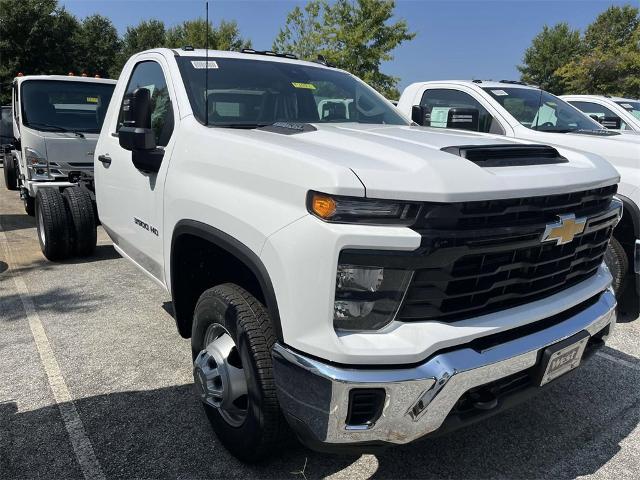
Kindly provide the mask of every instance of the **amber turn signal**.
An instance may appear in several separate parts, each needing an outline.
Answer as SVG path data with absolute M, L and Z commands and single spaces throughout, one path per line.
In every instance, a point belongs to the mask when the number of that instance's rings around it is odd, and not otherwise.
M 335 213 L 336 209 L 336 203 L 334 199 L 329 196 L 317 193 L 314 193 L 312 199 L 311 205 L 313 213 L 320 217 L 324 219 L 328 219 Z

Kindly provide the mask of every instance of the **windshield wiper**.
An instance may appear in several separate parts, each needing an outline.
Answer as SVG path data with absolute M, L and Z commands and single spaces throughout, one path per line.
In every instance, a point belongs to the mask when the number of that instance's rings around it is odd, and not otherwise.
M 85 138 L 84 134 L 80 132 L 75 130 L 69 129 L 55 125 L 44 123 L 35 122 L 31 122 L 26 126 L 37 126 L 46 128 L 51 129 L 48 131 L 56 131 L 61 132 L 72 133 L 81 138 Z
M 273 122 L 265 122 L 263 123 L 210 123 L 211 126 L 225 128 L 248 129 L 254 129 L 268 126 L 273 124 Z

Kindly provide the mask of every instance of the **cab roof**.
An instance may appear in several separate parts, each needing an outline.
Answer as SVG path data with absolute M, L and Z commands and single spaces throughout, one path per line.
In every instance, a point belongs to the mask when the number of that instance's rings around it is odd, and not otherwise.
M 423 85 L 445 83 L 451 84 L 475 86 L 482 88 L 484 87 L 489 88 L 511 88 L 534 89 L 538 89 L 540 88 L 534 85 L 530 85 L 508 81 L 479 80 L 431 80 L 433 81 L 418 82 L 418 84 Z
M 96 83 L 111 84 L 115 85 L 117 82 L 117 80 L 102 78 L 89 77 L 61 75 L 26 75 L 24 76 L 15 77 L 14 81 L 21 83 L 27 80 L 40 80 L 63 81 L 72 81 L 79 82 Z
M 592 99 L 597 98 L 602 99 L 606 99 L 611 100 L 615 102 L 636 102 L 640 100 L 637 99 L 622 97 L 602 95 L 573 94 L 572 94 L 561 95 L 561 98 L 565 98 L 587 99 L 591 98 Z

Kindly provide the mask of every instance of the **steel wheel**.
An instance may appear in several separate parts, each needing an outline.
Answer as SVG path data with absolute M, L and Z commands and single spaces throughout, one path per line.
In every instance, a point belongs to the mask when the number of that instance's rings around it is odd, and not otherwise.
M 38 231 L 42 245 L 44 248 L 46 245 L 46 241 L 45 228 L 44 219 L 43 215 L 42 208 L 38 208 L 37 210 L 38 216 Z
M 209 326 L 206 332 L 204 342 L 205 348 L 199 353 L 194 362 L 194 380 L 202 401 L 206 404 L 216 408 L 227 423 L 236 428 L 242 425 L 247 417 L 248 407 L 247 381 L 236 344 L 229 333 L 222 325 L 214 323 Z

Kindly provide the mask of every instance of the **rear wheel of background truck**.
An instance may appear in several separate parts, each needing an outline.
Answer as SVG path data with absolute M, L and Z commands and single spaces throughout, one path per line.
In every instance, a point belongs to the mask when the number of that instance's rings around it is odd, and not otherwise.
M 211 424 L 222 444 L 235 456 L 246 463 L 258 461 L 277 451 L 287 437 L 288 427 L 278 404 L 272 370 L 271 351 L 276 339 L 272 329 L 270 317 L 262 304 L 247 291 L 234 284 L 224 284 L 209 289 L 202 294 L 195 308 L 192 333 L 192 353 L 194 361 L 194 378 L 197 390 Z
M 70 255 L 71 247 L 69 227 L 69 219 L 62 194 L 55 188 L 41 188 L 37 190 L 36 203 L 36 219 L 38 236 L 41 249 L 46 258 L 50 260 L 61 260 L 66 258 Z
M 619 299 L 624 289 L 624 281 L 628 271 L 629 265 L 628 259 L 623 247 L 615 237 L 612 237 L 605 253 L 605 262 L 609 269 L 613 278 L 612 285 L 614 292 Z
M 66 207 L 71 221 L 69 225 L 70 231 L 72 252 L 81 257 L 92 255 L 95 250 L 97 242 L 97 234 L 93 203 L 89 192 L 79 187 L 69 187 L 64 190 L 63 195 Z
M 4 165 L 3 165 L 5 185 L 8 190 L 17 190 L 17 171 L 15 159 L 11 156 L 9 156 L 4 158 Z
M 23 200 L 25 211 L 29 216 L 34 216 L 35 214 L 35 199 L 28 194 L 28 192 L 26 192 L 23 198 Z

